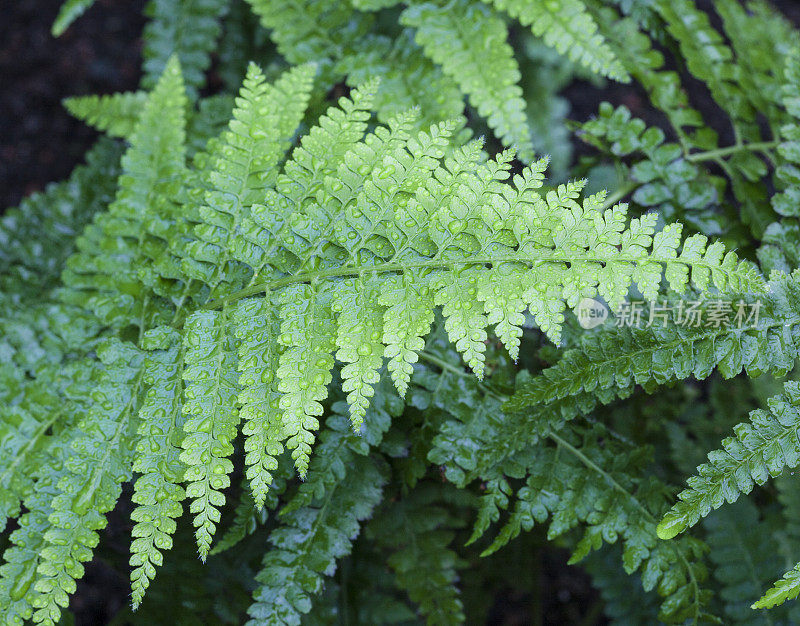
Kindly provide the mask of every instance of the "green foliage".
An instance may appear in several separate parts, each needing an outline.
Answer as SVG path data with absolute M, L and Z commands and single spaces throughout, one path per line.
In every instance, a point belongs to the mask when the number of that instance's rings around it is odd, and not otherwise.
M 708 530 L 708 541 L 711 559 L 715 564 L 714 576 L 724 585 L 720 595 L 724 603 L 726 616 L 738 624 L 761 624 L 784 616 L 777 611 L 769 616 L 750 610 L 751 600 L 761 594 L 762 581 L 772 579 L 776 574 L 775 549 L 768 533 L 753 533 L 751 529 L 758 524 L 758 509 L 747 500 L 741 500 L 734 505 L 723 509 L 708 518 L 705 523 Z
M 132 135 L 142 109 L 147 98 L 147 93 L 143 91 L 137 91 L 100 96 L 93 95 L 80 97 L 67 98 L 64 102 L 64 106 L 72 115 L 98 130 L 114 137 L 126 138 Z
M 95 0 L 65 0 L 60 9 L 51 29 L 52 34 L 57 37 L 64 33 L 71 24 L 78 18 L 89 8 L 93 5 Z
M 101 140 L 86 154 L 86 164 L 75 169 L 68 181 L 52 184 L 43 192 L 34 194 L 25 199 L 19 207 L 6 210 L 0 222 L 0 279 L 5 295 L 37 296 L 57 287 L 64 261 L 73 253 L 76 235 L 107 205 L 114 194 L 119 170 L 120 146 L 108 140 Z
M 528 27 L 549 46 L 605 76 L 626 81 L 628 76 L 598 31 L 597 25 L 579 0 L 546 3 L 524 2 L 499 2 L 482 4 L 474 0 L 457 0 L 410 3 L 399 15 L 399 23 L 414 29 L 410 33 L 392 25 L 387 36 L 384 20 L 373 12 L 394 6 L 396 2 L 336 2 L 332 0 L 312 0 L 298 3 L 285 0 L 248 0 L 282 55 L 289 63 L 298 64 L 313 61 L 321 64 L 321 82 L 331 85 L 345 77 L 349 85 L 361 84 L 369 75 L 384 77 L 383 96 L 375 103 L 382 121 L 415 103 L 422 106 L 424 119 L 430 122 L 454 116 L 461 112 L 454 90 L 460 90 L 506 146 L 516 147 L 521 161 L 530 162 L 534 156 L 531 132 L 526 119 L 519 67 L 508 42 L 508 31 L 501 11 L 505 11 Z M 422 58 L 419 47 L 437 65 L 433 66 Z
M 532 143 L 523 110 L 522 90 L 518 86 L 520 73 L 511 48 L 506 42 L 508 36 L 505 24 L 500 17 L 492 14 L 488 8 L 476 0 L 450 2 L 445 4 L 425 3 L 413 3 L 401 14 L 401 23 L 416 28 L 416 40 L 432 60 L 442 67 L 443 71 L 457 82 L 462 91 L 469 95 L 471 103 L 505 144 L 516 146 L 521 159 L 527 162 L 533 157 Z
M 150 19 L 144 33 L 143 67 L 144 73 L 142 85 L 145 89 L 151 89 L 173 55 L 177 56 L 181 64 L 190 97 L 195 97 L 197 92 L 205 82 L 204 74 L 211 64 L 211 54 L 221 30 L 220 19 L 227 10 L 227 0 L 149 0 L 144 12 Z
M 709 453 L 709 463 L 698 467 L 698 475 L 689 480 L 689 488 L 679 494 L 680 499 L 659 524 L 658 533 L 663 538 L 674 537 L 726 502 L 735 502 L 741 493 L 749 494 L 755 484 L 764 484 L 768 478 L 778 476 L 785 467 L 794 468 L 800 461 L 800 448 L 797 441 L 796 431 L 800 422 L 800 386 L 793 381 L 785 384 L 784 393 L 768 400 L 769 411 L 759 409 L 750 413 L 750 421 L 734 428 L 735 436 L 722 440 L 722 449 Z
M 608 77 L 624 81 L 628 79 L 628 73 L 615 57 L 613 52 L 604 41 L 593 19 L 580 0 L 556 0 L 548 2 L 535 2 L 531 0 L 484 0 L 518 20 L 523 26 L 529 26 L 536 37 L 542 37 L 545 43 L 572 59 L 585 65 L 595 72 Z
M 570 565 L 585 566 L 600 594 L 604 616 L 615 623 L 796 623 L 798 608 L 784 604 L 800 592 L 800 498 L 792 471 L 800 460 L 800 383 L 793 381 L 800 344 L 799 242 L 800 72 L 797 31 L 764 0 L 719 0 L 710 14 L 690 0 L 413 0 L 301 0 L 152 0 L 147 4 L 142 91 L 66 99 L 69 112 L 105 134 L 69 179 L 27 199 L 0 219 L 0 613 L 3 623 L 60 623 L 89 561 L 101 558 L 131 573 L 131 605 L 114 623 L 387 624 L 477 622 L 487 615 L 500 587 L 534 592 L 541 572 L 530 564 L 566 549 Z M 601 104 L 596 117 L 571 125 L 588 146 L 574 165 L 562 90 L 576 79 L 634 81 L 641 90 L 612 93 L 631 108 Z M 647 317 L 660 306 L 680 311 L 696 301 L 728 311 L 732 319 L 688 325 Z M 101 534 L 109 519 L 131 531 L 127 564 Z M 586 303 L 609 308 L 609 320 L 598 328 L 581 328 Z M 53 30 L 61 33 L 91 2 L 66 2 Z M 643 300 L 643 324 L 630 328 L 623 314 L 632 300 Z M 758 496 L 726 507 L 757 486 Z

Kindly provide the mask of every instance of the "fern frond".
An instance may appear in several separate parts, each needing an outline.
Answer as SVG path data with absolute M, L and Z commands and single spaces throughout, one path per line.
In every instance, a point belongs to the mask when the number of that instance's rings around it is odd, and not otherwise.
M 732 0 L 723 0 L 714 7 L 723 20 L 723 29 L 731 44 L 737 63 L 742 69 L 739 73 L 743 91 L 754 107 L 768 119 L 774 136 L 785 116 L 781 108 L 783 100 L 780 85 L 788 53 L 800 43 L 800 38 L 794 28 L 776 9 L 766 2 L 760 1 L 748 2 L 745 6 Z
M 186 467 L 184 479 L 187 483 L 186 497 L 191 499 L 190 511 L 195 515 L 193 520 L 200 558 L 205 562 L 220 515 L 219 509 L 225 502 L 224 490 L 230 485 L 229 475 L 233 470 L 233 464 L 229 458 L 233 452 L 232 442 L 236 435 L 240 416 L 236 408 L 236 400 L 239 391 L 236 374 L 236 348 L 229 311 L 225 308 L 221 312 L 200 311 L 187 318 L 184 339 L 185 361 L 186 365 L 183 375 L 186 387 L 183 411 L 187 416 L 180 460 Z
M 145 13 L 150 19 L 144 31 L 143 69 L 144 75 L 141 85 L 146 89 L 153 88 L 173 57 L 177 57 L 183 70 L 188 94 L 192 100 L 197 99 L 197 92 L 205 82 L 205 72 L 210 65 L 212 52 L 221 31 L 220 20 L 227 10 L 228 0 L 150 0 L 145 8 Z
M 119 174 L 119 161 L 122 151 L 117 144 L 107 139 L 102 139 L 86 154 L 86 164 L 76 168 L 68 180 L 48 186 L 45 191 L 28 197 L 17 208 L 7 209 L 0 220 L 0 281 L 4 294 L 26 296 L 46 293 L 56 286 L 65 261 L 73 251 L 76 237 L 93 217 L 110 202 L 114 194 L 115 182 Z
M 465 622 L 464 609 L 457 584 L 458 576 L 457 569 L 466 565 L 450 547 L 454 539 L 453 526 L 459 526 L 459 521 L 442 506 L 440 490 L 437 485 L 426 484 L 418 486 L 399 501 L 387 503 L 370 523 L 366 530 L 368 536 L 373 537 L 384 550 L 389 549 L 391 553 L 386 562 L 394 573 L 397 586 L 408 594 L 409 599 L 417 605 L 427 624 L 453 624 Z
M 278 466 L 278 457 L 283 451 L 284 435 L 280 407 L 280 394 L 277 387 L 280 323 L 275 311 L 267 298 L 241 301 L 234 312 L 234 322 L 239 343 L 238 356 L 239 383 L 241 387 L 238 398 L 243 426 L 246 471 L 256 510 L 263 507 Z
M 228 266 L 231 260 L 229 251 L 251 206 L 263 197 L 263 188 L 275 183 L 275 169 L 304 113 L 308 99 L 314 67 L 309 65 L 291 70 L 273 87 L 266 84 L 263 73 L 256 65 L 250 65 L 228 130 L 210 157 L 211 165 L 204 196 L 205 204 L 200 207 L 198 216 L 200 223 L 194 229 L 196 240 L 187 246 L 183 269 L 190 277 L 201 280 L 209 286 L 213 296 L 220 284 L 236 280 L 237 270 Z
M 710 462 L 699 467 L 697 475 L 689 479 L 687 488 L 679 494 L 679 500 L 665 516 L 658 526 L 658 536 L 668 540 L 693 525 L 725 502 L 735 502 L 741 493 L 749 494 L 755 484 L 764 484 L 768 478 L 778 476 L 785 467 L 795 467 L 800 461 L 800 444 L 795 433 L 800 425 L 800 383 L 787 382 L 783 394 L 770 398 L 767 410 L 758 409 L 750 413 L 750 421 L 734 427 L 734 436 L 722 440 L 722 449 L 712 452 L 708 456 Z
M 292 210 L 305 209 L 313 201 L 325 182 L 325 177 L 334 175 L 345 155 L 357 145 L 363 137 L 379 85 L 379 80 L 373 79 L 360 86 L 351 93 L 349 98 L 339 98 L 338 107 L 330 107 L 313 128 L 302 138 L 299 146 L 293 150 L 292 157 L 286 164 L 275 189 L 293 203 Z
M 654 47 L 650 37 L 640 29 L 639 24 L 633 19 L 620 17 L 619 13 L 606 6 L 601 10 L 593 12 L 604 35 L 626 71 L 646 90 L 653 105 L 664 112 L 680 139 L 707 150 L 713 147 L 705 143 L 708 131 L 701 113 L 690 104 L 687 92 L 683 87 L 680 75 L 675 71 L 665 69 L 665 59 L 663 54 Z
M 602 432 L 589 432 L 577 439 L 567 431 L 560 435 L 548 435 L 557 444 L 554 448 L 539 447 L 523 457 L 529 474 L 526 484 L 518 493 L 518 500 L 509 519 L 485 554 L 495 551 L 520 533 L 551 517 L 547 538 L 552 540 L 580 524 L 588 525 L 569 561 L 575 564 L 605 542 L 623 541 L 623 567 L 628 574 L 640 570 L 645 591 L 656 589 L 664 597 L 659 618 L 676 624 L 688 619 L 698 619 L 704 614 L 703 607 L 709 594 L 698 586 L 707 576 L 701 558 L 703 551 L 702 544 L 692 539 L 680 546 L 660 542 L 654 531 L 657 509 L 665 504 L 667 491 L 656 479 L 645 480 L 636 485 L 631 477 L 640 473 L 648 454 L 646 447 L 626 453 L 609 443 L 604 447 L 592 444 Z
M 621 549 L 605 549 L 592 553 L 581 563 L 581 567 L 588 572 L 592 579 L 592 584 L 600 593 L 604 606 L 603 612 L 613 626 L 648 626 L 658 621 L 658 605 L 652 593 L 645 593 L 641 588 L 641 584 L 632 584 L 635 574 L 630 577 L 623 575 L 624 571 L 621 565 Z
M 378 302 L 379 291 L 363 279 L 356 278 L 344 282 L 337 289 L 332 309 L 339 313 L 337 327 L 337 346 L 336 359 L 345 364 L 341 371 L 342 390 L 346 392 L 354 431 L 359 432 L 371 398 L 374 394 L 374 385 L 378 383 L 383 360 L 382 329 L 382 308 Z
M 781 376 L 789 371 L 799 355 L 800 339 L 796 338 L 799 323 L 800 286 L 797 276 L 779 275 L 769 283 L 769 292 L 757 298 L 750 296 L 729 299 L 732 312 L 740 305 L 747 312 L 751 306 L 758 306 L 758 324 L 698 327 L 655 324 L 649 328 L 616 328 L 582 336 L 580 347 L 566 351 L 556 365 L 520 384 L 514 396 L 504 407 L 508 411 L 516 411 L 573 397 L 601 392 L 615 394 L 639 384 L 650 393 L 659 385 L 688 378 L 705 379 L 716 369 L 727 379 L 744 371 L 753 377 L 769 371 Z
M 4 391 L 9 392 L 0 411 L 0 529 L 5 530 L 8 519 L 18 516 L 21 510 L 20 504 L 35 491 L 38 480 L 39 469 L 51 463 L 58 463 L 59 445 L 63 446 L 64 430 L 72 426 L 73 416 L 72 406 L 65 407 L 63 397 L 65 381 L 70 380 L 77 363 L 68 361 L 60 352 L 57 358 L 52 358 L 48 364 L 44 358 L 29 371 L 35 371 L 36 379 L 31 379 L 30 374 L 21 369 L 23 376 L 13 386 L 4 381 Z M 35 346 L 26 345 L 27 350 L 33 350 Z
M 443 119 L 451 119 L 463 114 L 463 97 L 456 82 L 428 58 L 414 40 L 412 29 L 405 29 L 394 41 L 382 35 L 367 35 L 353 43 L 351 51 L 337 62 L 333 69 L 346 75 L 347 84 L 353 87 L 363 84 L 376 75 L 382 80 L 374 102 L 378 119 L 384 123 L 417 105 L 421 111 L 417 131 Z
M 752 611 L 749 604 L 760 592 L 763 581 L 773 578 L 776 573 L 775 549 L 769 533 L 752 532 L 759 524 L 758 510 L 753 503 L 742 499 L 734 505 L 722 508 L 707 519 L 704 525 L 708 531 L 707 541 L 710 549 L 709 556 L 714 565 L 714 577 L 724 585 L 719 595 L 724 603 L 725 613 L 730 620 L 738 624 L 762 624 L 762 616 Z
M 533 146 L 525 112 L 525 105 L 519 85 L 520 72 L 510 46 L 506 42 L 508 35 L 505 23 L 486 6 L 475 0 L 452 0 L 445 3 L 411 3 L 401 14 L 400 23 L 416 28 L 415 38 L 427 55 L 441 67 L 445 73 L 458 83 L 462 91 L 469 96 L 470 101 L 506 146 L 515 146 L 522 160 L 529 161 L 533 158 Z
M 609 103 L 604 102 L 599 106 L 598 116 L 582 126 L 580 135 L 583 140 L 619 158 L 639 155 L 643 156 L 631 166 L 629 175 L 634 191 L 632 200 L 643 207 L 658 209 L 668 219 L 683 218 L 701 231 L 704 223 L 713 221 L 712 211 L 723 193 L 718 184 L 699 165 L 688 160 L 682 147 L 677 143 L 666 142 L 664 132 L 656 127 L 648 128 L 642 120 L 631 117 L 630 111 L 624 107 L 613 108 Z
M 121 492 L 121 484 L 130 478 L 133 438 L 138 426 L 137 413 L 144 385 L 142 360 L 139 351 L 118 341 L 111 341 L 97 351 L 106 369 L 103 378 L 92 392 L 97 401 L 78 424 L 80 432 L 71 442 L 71 453 L 64 465 L 64 470 L 57 484 L 57 492 L 51 503 L 52 511 L 48 517 L 48 529 L 44 534 L 45 544 L 41 550 L 41 559 L 32 583 L 37 594 L 32 602 L 34 622 L 50 625 L 57 624 L 62 608 L 67 606 L 69 595 L 75 592 L 75 581 L 83 576 L 84 570 L 82 563 L 91 560 L 93 549 L 99 541 L 98 533 L 107 523 L 105 516 L 114 507 Z
M 3 554 L 4 562 L 0 569 L 0 609 L 7 623 L 23 623 L 33 617 L 34 607 L 42 594 L 34 588 L 33 583 L 37 575 L 36 571 L 41 558 L 41 550 L 46 545 L 45 534 L 50 527 L 49 517 L 53 510 L 50 504 L 53 498 L 58 492 L 55 485 L 56 478 L 39 478 L 36 488 L 24 501 L 26 513 L 19 518 L 19 526 L 9 537 L 11 544 Z M 56 608 L 56 620 L 59 613 Z
M 133 134 L 138 120 L 148 96 L 146 91 L 134 91 L 101 96 L 93 95 L 67 98 L 63 102 L 64 106 L 72 116 L 86 123 L 90 126 L 113 137 L 127 138 Z
M 284 434 L 299 474 L 304 478 L 308 467 L 311 449 L 323 410 L 321 402 L 327 397 L 327 386 L 332 380 L 331 372 L 334 365 L 333 353 L 336 343 L 335 325 L 330 301 L 331 293 L 314 284 L 296 286 L 283 292 L 280 301 L 281 333 L 279 340 L 283 348 L 280 358 L 277 373 L 279 379 L 278 388 L 283 395 L 280 401 Z
M 384 468 L 368 455 L 371 447 L 378 444 L 389 426 L 392 414 L 397 414 L 402 407 L 384 391 L 378 404 L 372 406 L 365 421 L 363 438 L 353 432 L 346 414 L 347 406 L 342 403 L 333 404 L 333 412 L 320 444 L 321 452 L 315 456 L 308 473 L 307 479 L 281 515 L 283 524 L 270 534 L 270 543 L 275 547 L 265 554 L 262 569 L 256 578 L 260 585 L 254 593 L 254 602 L 249 610 L 251 626 L 264 622 L 299 623 L 302 615 L 311 609 L 311 597 L 322 590 L 323 575 L 333 575 L 337 560 L 350 552 L 353 541 L 359 532 L 359 522 L 369 517 L 380 500 L 386 478 Z
M 543 39 L 544 43 L 573 60 L 579 62 L 595 72 L 614 79 L 624 81 L 630 80 L 628 73 L 616 58 L 598 31 L 597 25 L 580 0 L 557 0 L 545 2 L 534 0 L 484 0 L 517 20 L 524 26 L 530 26 L 534 35 Z
M 777 187 L 783 191 L 774 195 L 771 200 L 773 209 L 783 218 L 779 221 L 771 224 L 766 229 L 758 255 L 763 266 L 769 270 L 790 271 L 800 264 L 800 251 L 797 234 L 800 227 L 797 218 L 800 214 L 796 207 L 800 199 L 800 186 L 796 183 L 800 167 L 800 52 L 795 50 L 788 55 L 784 69 L 784 80 L 781 87 L 782 100 L 790 120 L 779 129 L 779 136 L 781 140 L 776 153 L 780 159 L 775 174 Z
M 281 54 L 292 64 L 314 62 L 322 64 L 323 79 L 328 82 L 330 78 L 326 69 L 332 62 L 342 57 L 350 43 L 359 39 L 365 35 L 373 20 L 371 15 L 354 10 L 350 3 L 331 0 L 247 0 L 263 26 L 271 31 L 271 36 Z
M 597 293 L 618 304 L 635 282 L 650 300 L 655 297 L 664 267 L 670 288 L 681 293 L 690 282 L 703 291 L 712 283 L 719 289 L 762 289 L 762 281 L 748 263 L 740 264 L 733 253 L 724 254 L 720 243 L 706 248 L 704 237 L 689 238 L 678 255 L 680 227 L 670 226 L 656 235 L 654 214 L 633 220 L 626 231 L 624 207 L 618 206 L 601 212 L 603 195 L 576 202 L 582 183 L 563 186 L 542 198 L 535 190 L 541 183 L 542 162 L 515 178 L 515 188 L 507 184 L 510 152 L 485 165 L 447 159 L 446 140 L 455 126 L 444 124 L 422 133 L 384 158 L 349 209 L 336 213 L 318 183 L 311 183 L 309 170 L 300 166 L 315 132 L 298 150 L 277 184 L 292 205 L 302 207 L 288 223 L 292 229 L 291 252 L 298 260 L 294 274 L 245 288 L 219 302 L 229 302 L 264 291 L 276 292 L 271 296 L 282 308 L 281 353 L 278 388 L 282 393 L 283 423 L 300 470 L 304 469 L 333 362 L 329 354 L 347 338 L 335 331 L 342 313 L 331 310 L 333 293 L 349 284 L 364 290 L 404 287 L 429 296 L 424 307 L 443 306 L 448 333 L 475 372 L 481 376 L 489 314 L 499 323 L 498 332 L 513 351 L 517 345 L 522 312 L 530 306 L 540 326 L 558 341 L 564 306 Z M 321 259 L 317 252 L 333 230 L 339 250 L 329 248 Z M 402 390 L 404 366 L 395 361 L 394 370 Z M 350 278 L 367 271 L 370 280 L 352 282 Z M 402 363 L 413 363 L 406 349 Z M 369 332 L 380 334 L 384 321 Z M 411 334 L 402 340 L 419 344 Z M 325 167 L 326 160 L 318 158 L 317 168 Z M 436 165 L 444 157 L 446 168 Z M 414 302 L 410 293 L 403 302 Z
M 146 258 L 154 259 L 167 245 L 166 241 L 147 236 L 148 220 L 168 219 L 175 210 L 170 199 L 185 167 L 185 117 L 186 101 L 180 67 L 176 59 L 172 59 L 146 103 L 122 162 L 123 171 L 116 199 L 105 213 L 100 214 L 77 241 L 78 253 L 69 259 L 63 278 L 67 288 L 64 293 L 64 300 L 94 311 L 112 325 L 140 324 L 147 290 L 140 279 L 138 265 Z
M 139 441 L 136 446 L 133 470 L 141 475 L 134 483 L 132 501 L 137 505 L 130 518 L 136 523 L 132 530 L 131 559 L 132 604 L 134 609 L 140 604 L 158 566 L 163 562 L 162 552 L 172 548 L 172 537 L 176 529 L 176 520 L 183 512 L 182 502 L 186 495 L 181 485 L 186 468 L 180 460 L 181 444 L 185 419 L 182 413 L 183 383 L 182 378 L 183 356 L 178 335 L 170 329 L 161 328 L 144 334 L 143 346 L 148 352 L 145 358 L 145 382 L 148 386 L 139 414 L 140 424 L 138 429 Z
M 748 123 L 754 120 L 755 111 L 740 85 L 742 68 L 734 62 L 732 51 L 718 31 L 711 26 L 708 14 L 702 11 L 689 0 L 674 2 L 659 0 L 653 6 L 666 23 L 667 29 L 676 40 L 686 61 L 688 68 L 692 75 L 706 82 L 715 101 L 729 114 L 735 123 Z
M 751 609 L 771 609 L 797 597 L 800 592 L 800 562 L 794 568 L 786 572 L 783 577 L 774 584 L 759 600 L 752 604 Z
M 51 32 L 53 36 L 58 37 L 66 31 L 69 26 L 94 4 L 95 0 L 65 0 L 61 6 L 58 14 L 51 28 Z

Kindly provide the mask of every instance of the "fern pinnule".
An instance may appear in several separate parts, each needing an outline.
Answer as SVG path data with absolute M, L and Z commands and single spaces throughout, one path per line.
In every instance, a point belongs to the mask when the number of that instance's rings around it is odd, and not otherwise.
M 284 449 L 283 443 L 285 439 L 281 417 L 280 404 L 281 395 L 277 386 L 280 322 L 270 298 L 258 298 L 239 301 L 233 313 L 236 336 L 239 341 L 238 358 L 239 384 L 241 388 L 238 398 L 243 426 L 246 473 L 256 510 L 263 507 L 278 467 L 278 458 Z
M 183 413 L 187 416 L 180 460 L 185 466 L 186 497 L 191 499 L 190 510 L 194 515 L 194 523 L 200 557 L 204 561 L 209 552 L 212 538 L 220 519 L 220 507 L 226 502 L 223 490 L 229 486 L 233 465 L 230 459 L 240 417 L 236 402 L 239 390 L 236 372 L 236 347 L 229 310 L 220 311 L 199 311 L 187 318 L 183 338 L 186 365 L 183 373 L 186 389 L 184 394 Z
M 134 484 L 134 492 L 131 499 L 137 505 L 130 515 L 135 523 L 132 531 L 131 558 L 132 605 L 135 610 L 143 599 L 145 592 L 155 575 L 155 568 L 163 563 L 163 552 L 172 548 L 177 519 L 183 512 L 182 502 L 186 496 L 182 484 L 186 467 L 180 458 L 184 426 L 186 419 L 182 412 L 183 390 L 182 380 L 184 356 L 179 335 L 173 329 L 161 328 L 145 333 L 142 346 L 147 350 L 144 366 L 144 381 L 148 388 L 139 411 L 138 443 L 136 444 L 133 471 L 140 474 Z
M 138 120 L 148 96 L 147 91 L 134 91 L 100 96 L 94 95 L 66 98 L 63 103 L 70 114 L 96 129 L 113 137 L 127 138 L 133 134 Z

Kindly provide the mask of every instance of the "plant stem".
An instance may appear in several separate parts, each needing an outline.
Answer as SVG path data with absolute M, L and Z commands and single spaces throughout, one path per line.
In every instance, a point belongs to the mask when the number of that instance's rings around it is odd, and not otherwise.
M 640 183 L 631 181 L 623 185 L 607 197 L 602 207 L 603 211 L 610 208 L 618 203 L 627 196 L 634 191 L 640 186 Z
M 759 152 L 768 151 L 773 149 L 780 145 L 781 141 L 764 142 L 744 143 L 717 149 L 691 154 L 685 157 L 687 161 L 694 162 L 702 162 L 724 157 L 743 151 Z

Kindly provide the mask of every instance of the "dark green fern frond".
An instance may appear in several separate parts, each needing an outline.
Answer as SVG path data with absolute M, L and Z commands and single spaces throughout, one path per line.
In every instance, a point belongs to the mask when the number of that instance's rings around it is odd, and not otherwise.
M 325 67 L 342 57 L 345 51 L 352 43 L 365 35 L 372 22 L 372 16 L 355 10 L 348 2 L 339 2 L 335 0 L 303 0 L 299 2 L 288 0 L 247 0 L 254 12 L 258 15 L 263 26 L 271 31 L 271 36 L 279 51 L 289 63 L 296 64 L 314 62 L 323 65 L 323 75 L 326 82 L 331 79 Z
M 84 575 L 83 563 L 92 559 L 92 551 L 99 541 L 97 532 L 106 526 L 105 516 L 114 506 L 121 493 L 121 484 L 130 478 L 133 441 L 138 425 L 137 413 L 144 386 L 142 360 L 138 352 L 123 344 L 111 341 L 97 352 L 106 369 L 92 393 L 98 400 L 78 424 L 78 433 L 70 443 L 71 451 L 63 466 L 51 470 L 59 476 L 48 519 L 48 525 L 35 574 L 29 581 L 36 593 L 32 602 L 34 622 L 49 625 L 57 624 L 62 608 L 67 607 L 69 595 L 75 592 L 75 581 Z
M 598 589 L 604 605 L 603 612 L 613 626 L 648 626 L 657 622 L 659 610 L 654 595 L 643 591 L 640 584 L 633 584 L 632 577 L 625 576 L 621 563 L 620 549 L 606 549 L 591 553 L 580 565 L 592 576 L 592 586 Z
M 654 479 L 634 481 L 633 476 L 638 476 L 648 453 L 642 447 L 626 454 L 608 441 L 603 447 L 592 444 L 602 431 L 590 432 L 578 439 L 568 432 L 549 435 L 556 447 L 538 447 L 522 456 L 529 473 L 525 486 L 517 494 L 517 501 L 508 521 L 485 553 L 495 551 L 517 535 L 550 517 L 548 539 L 554 539 L 579 524 L 586 524 L 587 528 L 573 551 L 570 562 L 578 562 L 603 543 L 621 540 L 623 547 L 623 564 L 627 574 L 640 570 L 645 591 L 656 589 L 664 599 L 659 618 L 672 623 L 701 618 L 709 593 L 699 587 L 706 577 L 706 570 L 700 559 L 704 550 L 699 542 L 691 540 L 679 546 L 661 543 L 655 533 L 656 516 L 666 504 L 667 488 Z
M 696 523 L 725 502 L 735 502 L 741 493 L 748 494 L 756 484 L 763 484 L 771 477 L 778 476 L 785 467 L 794 468 L 800 461 L 800 444 L 795 433 L 800 425 L 800 384 L 788 381 L 784 387 L 784 393 L 769 399 L 769 410 L 758 409 L 750 413 L 750 420 L 735 427 L 733 436 L 722 440 L 722 449 L 709 453 L 709 463 L 699 466 L 697 475 L 689 479 L 687 488 L 678 495 L 680 499 L 659 524 L 658 532 L 660 537 L 667 539 L 673 537 Z
M 177 56 L 183 70 L 188 94 L 192 100 L 196 99 L 198 90 L 205 84 L 205 73 L 211 62 L 211 54 L 221 31 L 220 20 L 227 10 L 228 4 L 227 0 L 149 0 L 144 13 L 151 19 L 145 28 L 144 37 L 145 45 L 143 53 L 144 61 L 143 65 L 144 75 L 141 85 L 146 89 L 152 89 L 168 64 L 170 58 Z
M 346 415 L 347 404 L 335 404 L 320 446 L 321 450 L 311 463 L 306 480 L 281 514 L 281 525 L 270 534 L 270 542 L 275 548 L 266 553 L 257 581 L 259 585 L 254 594 L 254 603 L 249 610 L 251 626 L 269 620 L 283 623 L 299 623 L 301 616 L 311 609 L 311 597 L 321 592 L 324 576 L 332 576 L 338 559 L 350 552 L 353 540 L 359 532 L 359 523 L 370 515 L 379 502 L 383 485 L 386 481 L 385 468 L 369 455 L 370 449 L 379 443 L 390 424 L 391 416 L 401 409 L 396 399 L 382 391 L 378 404 L 373 406 L 364 425 L 363 437 L 353 433 Z
M 765 234 L 764 243 L 758 252 L 760 261 L 768 267 L 785 271 L 789 268 L 793 269 L 800 261 L 796 234 L 800 227 L 800 223 L 797 218 L 800 217 L 800 186 L 797 182 L 800 171 L 800 52 L 796 49 L 788 58 L 785 68 L 785 80 L 782 86 L 783 102 L 790 117 L 789 121 L 780 128 L 781 141 L 777 151 L 780 161 L 775 173 L 777 185 L 782 191 L 772 196 L 772 207 L 782 218 L 768 227 Z
M 427 624 L 447 624 L 462 623 L 465 618 L 458 582 L 458 569 L 465 565 L 451 547 L 454 540 L 453 530 L 464 523 L 444 506 L 442 490 L 438 485 L 425 483 L 419 485 L 399 501 L 386 503 L 366 528 L 367 536 L 391 554 L 386 561 L 394 574 L 396 585 L 407 593 L 412 602 L 417 605 Z
M 35 194 L 25 199 L 18 208 L 8 209 L 0 220 L 0 282 L 6 295 L 16 294 L 26 297 L 47 293 L 57 285 L 65 260 L 73 252 L 76 237 L 83 229 L 113 198 L 116 180 L 119 174 L 119 161 L 122 151 L 118 144 L 103 138 L 86 156 L 86 165 L 77 167 L 67 181 L 50 185 L 44 192 Z
M 352 52 L 339 60 L 335 67 L 336 71 L 347 75 L 347 84 L 353 87 L 363 84 L 377 75 L 381 80 L 374 104 L 379 120 L 386 123 L 394 117 L 418 106 L 421 111 L 418 131 L 442 119 L 451 119 L 463 114 L 463 99 L 457 83 L 426 57 L 419 45 L 414 42 L 412 31 L 408 29 L 393 41 L 388 37 L 367 35 L 352 44 Z
M 753 532 L 759 523 L 758 509 L 749 500 L 742 500 L 731 506 L 724 507 L 707 518 L 704 524 L 708 531 L 707 540 L 710 549 L 709 556 L 714 565 L 713 576 L 723 584 L 720 596 L 724 604 L 725 614 L 735 624 L 762 624 L 771 622 L 766 620 L 780 620 L 783 616 L 780 611 L 763 614 L 751 610 L 750 603 L 760 595 L 764 581 L 772 579 L 780 572 L 780 566 L 774 558 L 775 546 L 769 534 Z
M 753 377 L 769 371 L 780 376 L 791 369 L 797 358 L 800 339 L 796 336 L 800 309 L 800 287 L 797 276 L 780 275 L 771 280 L 769 293 L 757 296 L 744 296 L 729 302 L 732 317 L 741 308 L 743 312 L 740 324 L 697 326 L 662 325 L 659 319 L 648 328 L 625 327 L 606 329 L 581 337 L 581 347 L 564 352 L 558 364 L 520 384 L 514 396 L 505 407 L 507 411 L 517 411 L 587 393 L 607 392 L 612 393 L 639 385 L 649 392 L 658 386 L 688 378 L 705 379 L 716 369 L 726 378 L 731 378 L 744 370 Z M 757 307 L 758 319 L 752 316 L 753 307 Z

